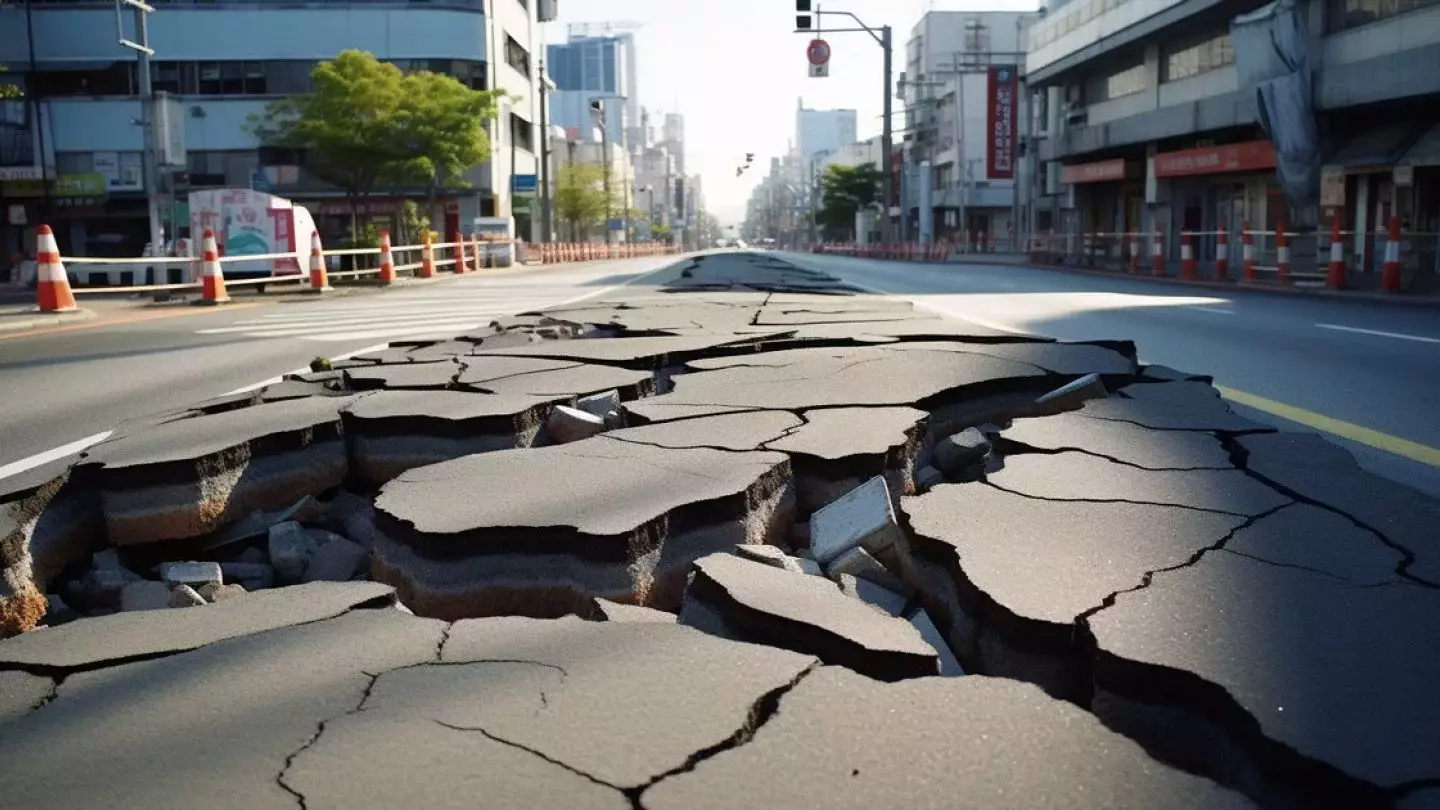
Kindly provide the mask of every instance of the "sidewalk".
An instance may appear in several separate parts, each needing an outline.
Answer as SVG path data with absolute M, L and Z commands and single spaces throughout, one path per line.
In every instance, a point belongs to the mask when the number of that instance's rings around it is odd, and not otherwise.
M 59 313 L 41 313 L 35 304 L 0 304 L 0 333 L 25 331 L 91 320 L 97 317 L 96 311 L 82 307 L 73 312 Z

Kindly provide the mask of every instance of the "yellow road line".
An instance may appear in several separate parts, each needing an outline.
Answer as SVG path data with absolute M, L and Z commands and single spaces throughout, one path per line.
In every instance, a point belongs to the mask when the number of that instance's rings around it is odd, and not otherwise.
M 1425 445 L 1348 422 L 1224 386 L 1214 385 L 1222 396 L 1237 403 L 1365 445 L 1431 466 L 1440 467 L 1440 449 Z

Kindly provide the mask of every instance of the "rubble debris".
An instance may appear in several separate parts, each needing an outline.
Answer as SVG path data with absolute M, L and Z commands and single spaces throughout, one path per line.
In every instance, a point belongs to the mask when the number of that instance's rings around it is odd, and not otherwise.
M 580 410 L 605 418 L 610 412 L 618 412 L 620 405 L 620 396 L 618 390 L 612 389 L 607 391 L 578 398 L 575 407 Z
M 842 594 L 834 583 L 816 577 L 799 575 L 730 554 L 715 554 L 696 560 L 680 618 L 681 624 L 689 624 L 692 601 L 705 612 L 719 615 L 730 638 L 784 648 L 820 658 L 824 663 L 848 667 L 880 681 L 937 674 L 938 656 L 907 621 L 883 616 L 869 607 Z M 696 628 L 713 633 L 713 627 L 702 625 Z
M 224 583 L 222 566 L 215 562 L 191 562 L 172 562 L 162 563 L 160 567 L 160 576 L 162 581 L 169 586 L 180 584 L 199 586 L 209 582 Z
M 733 553 L 746 559 L 795 573 L 800 573 L 822 577 L 824 574 L 819 564 L 812 560 L 802 557 L 792 557 L 776 546 L 761 544 L 737 545 Z
M 339 411 L 352 400 L 346 397 L 314 397 L 262 404 L 223 414 L 182 419 L 104 442 L 90 449 L 85 463 L 96 475 L 104 516 L 106 538 L 116 546 L 137 545 L 206 535 L 257 509 L 276 509 L 293 504 L 297 496 L 319 493 L 339 485 L 346 474 L 347 462 Z
M 302 581 L 311 559 L 319 545 L 311 533 L 294 520 L 270 527 L 268 538 L 268 555 L 278 581 L 285 584 L 292 584 Z
M 621 603 L 598 598 L 593 600 L 593 609 L 589 615 L 592 620 L 615 622 L 674 623 L 678 620 L 676 614 L 641 606 Z
M 960 476 L 970 469 L 978 465 L 983 467 L 984 461 L 991 451 L 991 443 L 979 429 L 971 427 L 963 431 L 942 440 L 935 445 L 932 456 L 932 464 L 945 474 L 952 476 Z
M 340 582 L 349 581 L 364 569 L 368 560 L 368 552 L 357 544 L 343 537 L 332 536 L 326 542 L 319 544 L 308 562 L 302 578 L 306 582 L 327 581 Z
M 224 580 L 216 583 L 234 582 L 244 586 L 246 590 L 257 590 L 274 586 L 276 579 L 276 570 L 271 564 L 260 562 L 242 562 L 238 561 L 219 564 Z M 293 567 L 289 570 L 293 573 Z
M 866 603 L 888 616 L 897 617 L 901 615 L 908 603 L 908 599 L 903 595 L 867 579 L 861 579 L 851 574 L 840 574 L 835 577 L 842 593 Z M 934 646 L 934 642 L 927 638 L 927 642 Z
M 803 412 L 804 424 L 765 445 L 767 449 L 778 450 L 790 454 L 795 471 L 798 503 L 801 514 L 808 514 L 832 502 L 874 476 L 882 476 L 894 499 L 913 491 L 912 471 L 925 441 L 929 416 L 924 411 L 907 407 L 809 409 Z
M 793 517 L 794 499 L 788 459 L 777 453 L 661 448 L 599 436 L 584 442 L 475 455 L 408 471 L 384 487 L 376 501 L 376 530 L 371 569 L 376 579 L 397 585 L 401 600 L 420 615 L 449 619 L 501 614 L 529 615 L 543 618 L 583 612 L 592 596 L 671 610 L 678 608 L 691 561 L 742 543 L 781 542 Z M 486 498 L 456 498 L 453 493 L 485 481 Z
M 875 583 L 892 590 L 906 591 L 905 585 L 862 547 L 857 546 L 849 549 L 825 565 L 825 574 L 836 580 L 842 574 L 852 575 Z
M 679 810 L 683 808 L 828 807 L 1143 808 L 1156 807 L 1210 809 L 1251 807 L 1244 798 L 1209 781 L 1153 762 L 1138 745 L 1111 731 L 1078 706 L 1047 698 L 1032 686 L 992 677 L 926 678 L 882 685 L 840 667 L 820 667 L 779 698 L 779 710 L 745 744 L 720 752 L 646 790 L 640 801 L 647 810 Z M 925 770 L 924 779 L 904 763 L 931 762 L 942 751 L 944 766 Z
M 119 591 L 119 608 L 122 612 L 164 609 L 169 607 L 171 595 L 169 586 L 162 582 L 147 580 L 126 583 Z
M 893 504 L 884 478 L 876 476 L 813 514 L 810 519 L 811 531 L 810 549 L 817 562 L 828 565 L 850 549 L 858 547 L 873 553 L 905 541 L 896 521 Z
M 921 467 L 915 472 L 914 479 L 915 488 L 919 492 L 924 492 L 946 482 L 944 474 L 934 467 L 927 465 Z
M 214 603 L 238 596 L 244 595 L 250 590 L 241 583 L 231 583 L 217 586 L 213 582 L 201 587 L 198 592 L 207 602 Z
M 45 595 L 50 583 L 68 566 L 83 560 L 93 549 L 101 530 L 97 498 L 84 474 L 70 471 L 76 457 L 65 457 L 0 480 L 0 638 L 28 631 L 37 626 L 47 611 Z
M 907 618 L 928 644 L 936 650 L 939 656 L 939 675 L 952 677 L 966 674 L 948 645 L 948 642 L 943 638 L 933 621 L 922 607 L 910 614 Z
M 1032 413 L 1037 416 L 1050 415 L 1078 409 L 1088 400 L 1103 399 L 1108 397 L 1109 393 L 1098 373 L 1089 373 L 1036 399 Z
M 597 435 L 605 430 L 604 418 L 582 410 L 557 404 L 551 411 L 546 423 L 546 437 L 551 444 L 564 444 L 577 441 Z
M 178 583 L 171 588 L 169 601 L 166 605 L 170 608 L 178 608 L 200 606 L 207 604 L 207 600 L 187 584 Z

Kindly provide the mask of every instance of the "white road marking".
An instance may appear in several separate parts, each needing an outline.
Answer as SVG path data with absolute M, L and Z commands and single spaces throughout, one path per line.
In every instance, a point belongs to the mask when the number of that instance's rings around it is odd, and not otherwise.
M 1236 315 L 1234 311 L 1218 309 L 1212 307 L 1202 306 L 1185 306 L 1184 308 L 1209 314 L 1224 315 Z
M 267 379 L 220 395 L 222 397 L 243 393 L 283 381 L 284 377 L 289 375 L 309 372 L 311 368 L 307 366 L 290 371 L 283 375 Z M 383 343 L 338 355 L 329 359 L 333 361 L 345 360 L 360 355 L 382 350 L 388 347 L 388 343 Z
M 1423 336 L 1354 327 L 1333 324 L 1315 323 L 1316 328 L 1360 334 L 1433 344 L 1440 344 L 1440 338 L 1436 338 Z
M 0 467 L 0 479 L 4 479 L 18 474 L 85 449 L 109 437 L 113 431 L 104 431 L 53 449 L 4 465 Z
M 981 318 L 955 312 L 937 305 L 928 304 L 920 300 L 907 298 L 902 294 L 889 291 L 849 279 L 841 279 L 846 283 L 866 291 L 882 295 L 895 300 L 904 300 L 910 302 L 913 306 L 935 312 L 947 317 L 958 318 L 982 327 L 1002 332 L 1019 335 L 1031 335 L 1031 333 Z

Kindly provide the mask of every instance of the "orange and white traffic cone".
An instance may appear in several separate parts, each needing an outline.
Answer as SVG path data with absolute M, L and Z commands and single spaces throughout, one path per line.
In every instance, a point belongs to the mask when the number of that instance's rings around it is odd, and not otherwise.
M 322 245 L 318 232 L 312 232 L 310 263 L 310 282 L 311 290 L 315 292 L 321 292 L 333 289 L 328 282 L 328 276 L 322 251 Z
M 1256 277 L 1252 236 L 1249 221 L 1242 221 L 1242 269 L 1244 281 L 1253 282 Z
M 427 227 L 422 245 L 421 264 L 419 271 L 419 278 L 434 278 L 435 271 L 432 236 Z
M 1345 285 L 1345 268 L 1339 216 L 1335 214 L 1332 218 L 1332 228 L 1330 246 L 1330 257 L 1327 276 L 1327 286 L 1333 289 L 1339 289 Z
M 1278 221 L 1276 227 L 1277 263 L 1277 282 L 1284 284 L 1288 284 L 1290 280 L 1290 270 L 1291 270 L 1289 249 L 1286 237 L 1284 221 Z
M 380 236 L 380 260 L 378 280 L 382 286 L 391 285 L 395 280 L 395 273 L 391 248 L 390 235 L 388 231 L 381 231 Z
M 56 241 L 50 226 L 42 224 L 37 232 L 37 289 L 39 310 L 43 312 L 67 312 L 77 310 L 77 305 L 61 259 Z
M 1157 232 L 1152 235 L 1152 276 L 1165 276 L 1165 261 L 1162 248 L 1163 234 Z
M 1228 280 L 1228 236 L 1225 228 L 1222 224 L 1218 229 L 1217 236 L 1215 270 L 1216 280 Z
M 1197 260 L 1195 256 L 1191 232 L 1183 231 L 1181 237 L 1181 266 L 1182 278 L 1193 281 L 1197 276 Z
M 1400 256 L 1400 223 L 1398 215 L 1391 215 L 1388 225 L 1388 231 L 1383 264 L 1381 283 L 1382 289 L 1388 292 L 1400 292 L 1402 279 Z
M 457 234 L 455 245 L 454 263 L 452 265 L 452 272 L 457 275 L 465 273 L 467 259 L 465 245 L 465 240 L 463 234 Z
M 202 305 L 216 305 L 229 302 L 230 298 L 226 289 L 222 267 L 220 263 L 218 249 L 213 231 L 205 230 L 203 242 L 203 255 L 201 267 Z

